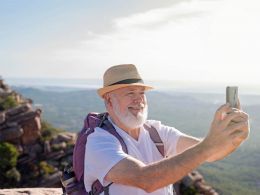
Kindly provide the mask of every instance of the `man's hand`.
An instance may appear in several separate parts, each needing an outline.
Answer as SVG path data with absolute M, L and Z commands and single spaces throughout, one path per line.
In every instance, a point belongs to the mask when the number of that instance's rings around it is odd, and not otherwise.
M 210 130 L 207 136 L 201 143 L 210 150 L 211 154 L 207 161 L 210 162 L 223 159 L 225 157 L 235 150 L 249 135 L 249 129 L 248 114 L 238 109 L 232 108 L 227 103 L 218 109 L 212 122 Z

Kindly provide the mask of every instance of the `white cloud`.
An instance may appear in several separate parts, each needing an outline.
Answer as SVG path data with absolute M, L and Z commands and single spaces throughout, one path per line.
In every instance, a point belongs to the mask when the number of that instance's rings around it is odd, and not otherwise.
M 186 72 L 187 68 L 191 63 L 191 61 L 198 61 L 205 49 L 201 46 L 201 28 L 204 28 L 203 23 L 205 19 L 196 16 L 210 10 L 215 9 L 216 3 L 201 2 L 195 1 L 192 3 L 181 3 L 174 7 L 153 10 L 143 13 L 133 14 L 128 17 L 120 18 L 114 20 L 114 31 L 107 34 L 97 35 L 90 39 L 83 41 L 76 47 L 57 51 L 55 60 L 61 60 L 67 63 L 72 62 L 79 64 L 92 64 L 96 66 L 116 64 L 119 63 L 135 63 L 141 65 L 140 69 L 146 73 L 148 78 L 160 79 L 173 77 L 177 79 L 188 78 L 199 68 L 190 67 L 191 72 Z M 165 74 L 165 71 L 162 71 L 160 75 L 151 71 L 151 66 L 163 68 L 162 70 L 172 70 L 173 74 Z M 180 18 L 184 22 L 179 22 Z M 85 69 L 89 68 L 85 66 Z M 99 75 L 103 73 L 104 70 Z
M 178 4 L 171 7 L 167 8 L 154 9 L 143 13 L 140 13 L 134 14 L 128 17 L 120 18 L 119 18 L 114 21 L 116 27 L 120 29 L 137 27 L 138 28 L 143 28 L 151 26 L 164 24 L 171 21 L 176 21 L 182 19 L 191 18 L 202 15 L 211 10 L 216 8 L 216 5 L 220 4 L 217 2 L 195 1 L 183 1 Z

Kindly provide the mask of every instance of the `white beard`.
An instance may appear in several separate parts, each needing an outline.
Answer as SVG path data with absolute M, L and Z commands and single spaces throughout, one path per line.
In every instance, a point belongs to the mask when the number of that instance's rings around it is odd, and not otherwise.
M 137 116 L 134 116 L 128 109 L 125 113 L 121 113 L 120 110 L 120 108 L 117 102 L 113 97 L 112 100 L 113 109 L 120 122 L 124 124 L 127 128 L 132 129 L 138 128 L 140 127 L 146 122 L 148 113 L 148 107 L 146 104 L 145 107 L 144 105 L 143 112 L 138 112 Z

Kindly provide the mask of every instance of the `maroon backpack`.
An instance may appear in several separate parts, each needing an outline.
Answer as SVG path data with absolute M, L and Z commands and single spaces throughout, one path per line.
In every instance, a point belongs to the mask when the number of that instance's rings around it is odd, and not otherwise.
M 108 119 L 108 113 L 89 113 L 85 119 L 83 129 L 79 132 L 78 137 L 75 144 L 73 154 L 73 167 L 68 168 L 64 170 L 62 175 L 61 180 L 63 187 L 63 195 L 100 195 L 103 191 L 105 195 L 109 195 L 109 187 L 112 183 L 106 186 L 104 186 L 97 180 L 93 183 L 90 192 L 86 192 L 84 185 L 84 166 L 85 150 L 85 146 L 87 141 L 87 137 L 94 132 L 95 127 L 99 127 L 108 132 L 114 136 L 118 139 L 121 145 L 124 152 L 128 154 L 127 146 L 122 138 L 117 132 L 113 126 Z M 144 124 L 145 129 L 149 132 L 151 138 L 156 145 L 157 148 L 164 158 L 164 146 L 162 141 L 157 131 L 154 127 L 150 127 Z

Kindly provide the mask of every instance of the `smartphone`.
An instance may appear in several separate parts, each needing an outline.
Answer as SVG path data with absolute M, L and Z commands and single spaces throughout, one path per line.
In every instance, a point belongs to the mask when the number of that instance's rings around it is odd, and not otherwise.
M 226 102 L 230 104 L 232 108 L 238 108 L 238 87 L 236 86 L 227 86 L 226 89 Z

